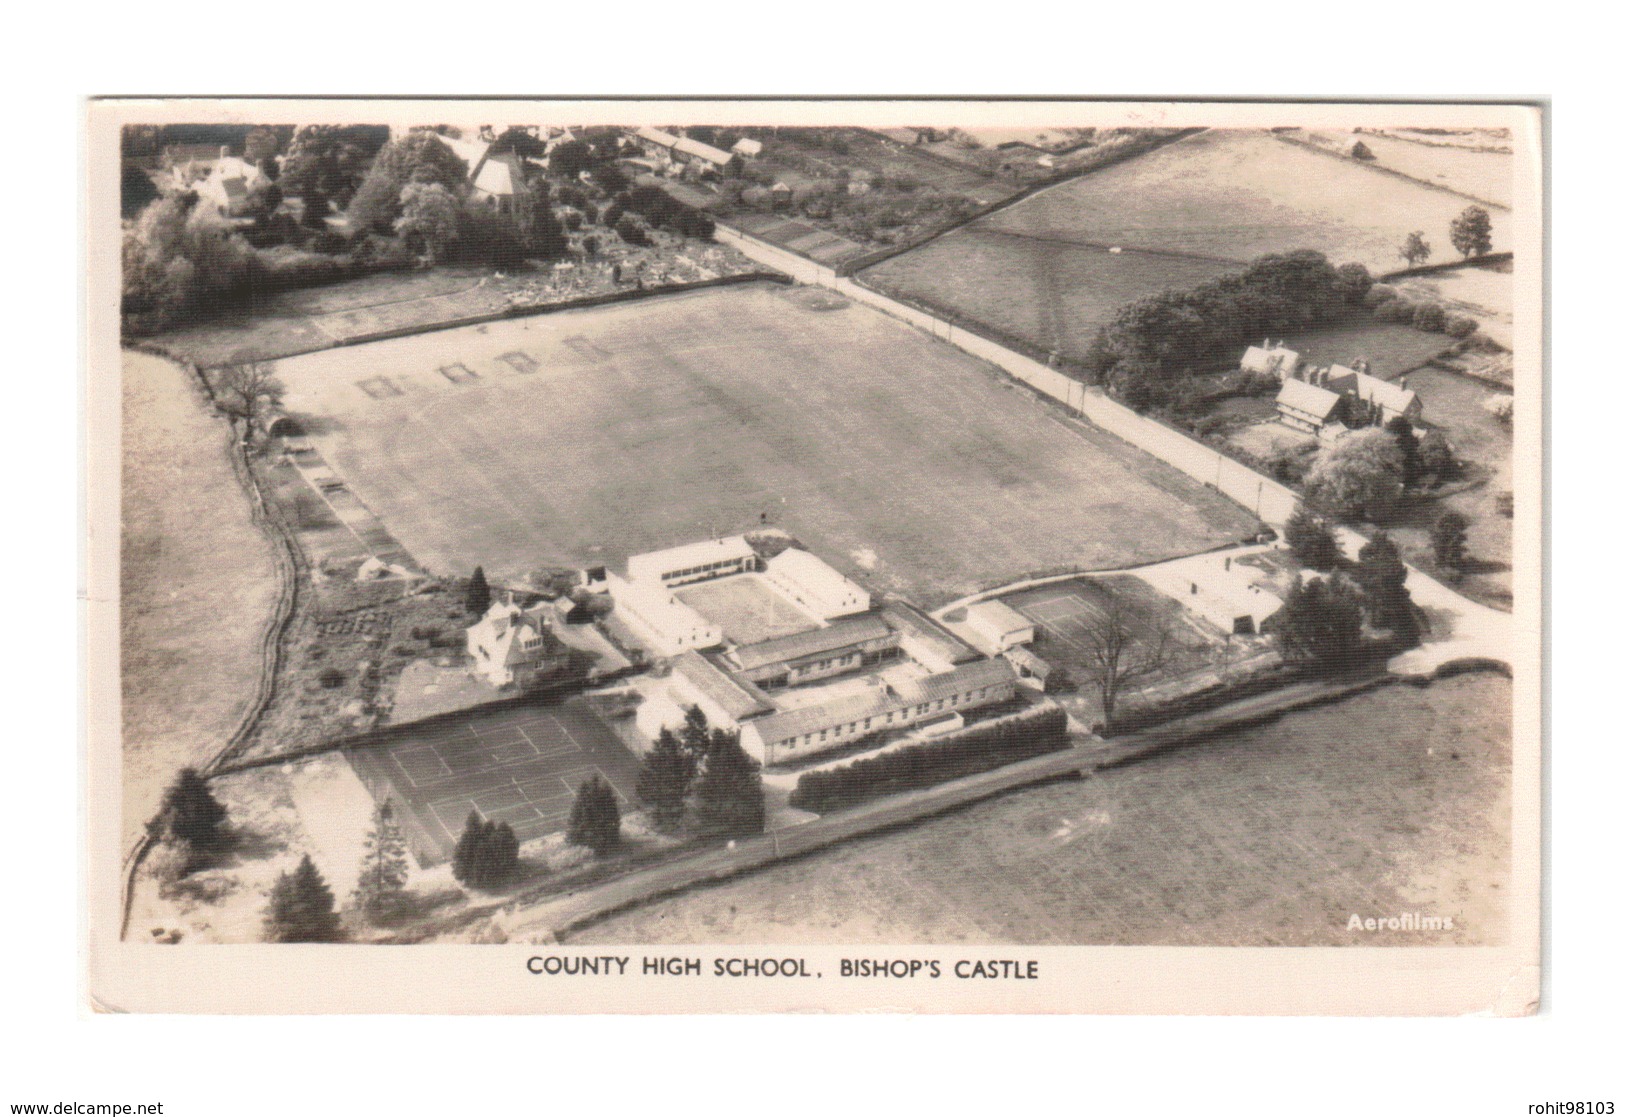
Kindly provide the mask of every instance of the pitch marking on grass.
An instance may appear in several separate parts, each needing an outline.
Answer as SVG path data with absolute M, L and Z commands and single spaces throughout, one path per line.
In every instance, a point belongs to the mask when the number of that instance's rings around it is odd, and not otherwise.
M 404 391 L 389 378 L 384 376 L 377 376 L 356 382 L 356 385 L 372 399 L 380 400 L 404 395 Z

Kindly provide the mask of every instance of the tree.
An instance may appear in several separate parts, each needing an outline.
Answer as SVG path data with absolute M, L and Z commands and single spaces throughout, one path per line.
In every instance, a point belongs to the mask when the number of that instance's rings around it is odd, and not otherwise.
M 1108 605 L 1089 621 L 1079 635 L 1088 681 L 1095 689 L 1100 701 L 1103 722 L 1110 726 L 1123 691 L 1156 675 L 1169 661 L 1171 635 L 1167 625 L 1158 625 L 1149 635 L 1141 635 L 1130 622 L 1130 613 L 1117 596 L 1112 594 Z
M 1357 590 L 1339 573 L 1326 578 L 1297 579 L 1282 606 L 1266 623 L 1266 630 L 1276 635 L 1283 654 L 1289 661 L 1314 664 L 1329 672 L 1344 669 L 1356 662 L 1361 642 L 1361 608 Z
M 704 764 L 696 782 L 695 793 L 695 812 L 698 829 L 707 835 L 735 837 L 761 833 L 765 826 L 765 802 L 759 764 L 741 749 L 738 732 L 716 729 L 712 733 Z
M 666 833 L 674 832 L 680 825 L 685 812 L 688 793 L 695 771 L 693 758 L 669 728 L 662 728 L 650 750 L 645 754 L 636 787 L 638 799 L 650 813 L 651 820 L 656 829 Z
M 338 916 L 335 910 L 333 893 L 306 853 L 292 872 L 283 872 L 273 886 L 265 913 L 265 934 L 268 941 L 279 943 L 319 943 L 340 941 L 342 935 Z
M 273 130 L 263 127 L 256 127 L 247 134 L 244 141 L 244 160 L 254 164 L 268 177 L 275 179 L 278 175 L 278 166 L 276 158 L 281 152 L 281 137 Z
M 706 715 L 698 705 L 686 707 L 684 724 L 679 733 L 680 741 L 689 758 L 691 774 L 697 772 L 709 749 L 711 742 L 711 732 Z
M 492 823 L 481 819 L 477 812 L 471 811 L 454 849 L 453 860 L 454 879 L 470 887 L 488 891 L 502 887 L 512 879 L 518 868 L 518 842 L 511 826 L 505 822 Z
M 400 196 L 400 215 L 393 223 L 394 232 L 412 244 L 420 245 L 431 264 L 437 263 L 459 236 L 459 206 L 457 200 L 443 185 L 433 182 L 410 182 L 402 188 Z
M 1489 213 L 1482 206 L 1472 205 L 1463 210 L 1450 224 L 1450 242 L 1465 259 L 1487 254 L 1492 248 L 1492 225 Z
M 467 584 L 465 595 L 465 608 L 468 613 L 475 616 L 482 616 L 490 607 L 492 600 L 492 594 L 482 567 L 477 565 Z
M 401 139 L 388 144 L 379 152 L 349 204 L 348 213 L 355 228 L 388 234 L 401 214 L 403 190 L 410 184 L 438 184 L 460 201 L 465 190 L 469 169 L 467 164 L 432 131 L 414 131 Z
M 1431 255 L 1432 250 L 1421 231 L 1412 231 L 1400 249 L 1399 254 L 1407 262 L 1408 266 L 1414 268 L 1424 263 Z
M 575 181 L 583 171 L 590 170 L 597 162 L 597 158 L 591 148 L 582 140 L 572 140 L 555 146 L 548 159 L 549 171 L 556 178 Z
M 1469 521 L 1462 513 L 1451 510 L 1445 512 L 1434 521 L 1430 533 L 1432 548 L 1436 561 L 1457 576 L 1461 573 L 1466 561 L 1466 537 Z
M 354 906 L 369 920 L 385 920 L 395 917 L 402 910 L 409 871 L 406 845 L 389 799 L 375 807 L 372 826 L 367 836 L 358 879 L 353 898 Z
M 1444 433 L 1436 427 L 1425 432 L 1419 442 L 1418 451 L 1422 474 L 1431 477 L 1437 484 L 1451 480 L 1459 470 L 1453 448 Z
M 596 856 L 603 856 L 616 848 L 621 840 L 619 807 L 613 790 L 600 774 L 595 773 L 580 785 L 569 817 L 566 839 L 569 843 L 591 849 Z
M 266 413 L 280 407 L 286 389 L 275 374 L 275 366 L 268 361 L 246 361 L 220 367 L 210 377 L 215 406 L 222 414 L 244 423 L 246 439 L 252 439 L 255 423 Z
M 186 190 L 164 197 L 146 207 L 125 231 L 122 247 L 122 309 L 126 328 L 133 330 L 157 330 L 257 289 L 265 277 L 265 265 L 255 250 L 209 206 L 198 206 L 196 194 Z
M 1404 466 L 1403 454 L 1394 435 L 1382 428 L 1368 428 L 1348 433 L 1320 452 L 1305 481 L 1305 495 L 1311 503 L 1345 519 L 1364 518 L 1378 522 L 1387 519 L 1396 508 L 1401 495 Z
M 321 200 L 320 210 L 325 216 L 327 199 L 331 199 L 341 207 L 347 206 L 363 180 L 375 155 L 388 140 L 389 130 L 385 125 L 306 125 L 294 133 L 282 162 L 279 181 L 287 194 L 304 198 L 309 212 L 314 194 Z
M 1408 570 L 1395 542 L 1384 532 L 1378 530 L 1360 550 L 1355 576 L 1364 592 L 1365 611 L 1373 627 L 1388 630 L 1402 647 L 1413 647 L 1419 642 L 1420 633 L 1409 592 L 1405 586 Z
M 180 860 L 183 874 L 203 866 L 231 845 L 231 836 L 226 827 L 227 811 L 214 795 L 205 777 L 195 768 L 188 767 L 181 770 L 162 798 L 158 812 L 147 824 L 148 835 L 172 847 Z
M 1336 568 L 1341 552 L 1334 530 L 1322 517 L 1315 515 L 1300 503 L 1285 524 L 1285 539 L 1292 551 L 1304 565 L 1316 570 L 1326 571 Z
M 1402 465 L 1401 474 L 1402 484 L 1408 489 L 1414 486 L 1420 478 L 1422 467 L 1419 440 L 1409 419 L 1402 415 L 1395 415 L 1385 424 L 1384 429 L 1394 436 L 1402 456 Z

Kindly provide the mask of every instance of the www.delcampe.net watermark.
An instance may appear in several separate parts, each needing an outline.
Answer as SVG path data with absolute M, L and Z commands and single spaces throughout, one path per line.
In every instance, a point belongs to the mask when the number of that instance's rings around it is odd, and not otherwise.
M 1347 930 L 1370 932 L 1424 932 L 1451 931 L 1455 929 L 1454 919 L 1449 916 L 1433 916 L 1415 912 L 1406 912 L 1396 916 L 1363 916 L 1358 913 L 1351 913 L 1346 924 Z

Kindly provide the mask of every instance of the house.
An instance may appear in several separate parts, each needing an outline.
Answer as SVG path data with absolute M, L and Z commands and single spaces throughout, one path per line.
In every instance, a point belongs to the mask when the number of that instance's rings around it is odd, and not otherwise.
M 1403 417 L 1414 423 L 1421 418 L 1422 402 L 1415 392 L 1409 389 L 1403 377 L 1397 384 L 1370 375 L 1362 368 L 1355 369 L 1335 364 L 1324 370 L 1322 380 L 1324 386 L 1362 405 L 1366 416 L 1374 424 L 1384 424 L 1396 417 Z
M 731 149 L 732 153 L 746 160 L 753 159 L 761 154 L 763 147 L 760 141 L 748 138 L 741 138 L 734 143 Z
M 627 564 L 629 581 L 672 587 L 760 569 L 760 560 L 753 546 L 742 535 L 684 545 L 660 551 L 631 556 Z
M 213 206 L 222 217 L 242 217 L 251 206 L 251 194 L 267 185 L 270 181 L 257 165 L 238 157 L 232 156 L 222 149 L 218 158 L 214 160 L 207 174 L 189 187 L 198 194 L 200 202 Z
M 966 611 L 965 626 L 972 639 L 987 655 L 994 656 L 1002 654 L 1014 647 L 1032 643 L 1035 637 L 1035 626 L 1032 620 L 1001 601 L 990 599 L 969 606 Z
M 671 151 L 674 161 L 688 163 L 697 162 L 719 171 L 725 168 L 739 157 L 734 154 L 696 140 L 684 137 L 676 140 L 671 146 Z
M 868 611 L 870 607 L 870 594 L 861 587 L 809 552 L 796 548 L 789 548 L 766 562 L 765 579 L 778 591 L 821 622 Z
M 487 205 L 498 213 L 514 213 L 516 200 L 529 194 L 523 160 L 513 152 L 485 156 L 477 165 L 471 166 L 470 179 L 471 184 L 470 195 L 471 200 Z
M 1261 346 L 1249 346 L 1241 358 L 1240 369 L 1246 373 L 1271 375 L 1282 381 L 1297 376 L 1301 363 L 1300 354 L 1286 348 L 1280 340 L 1273 343 L 1266 338 Z
M 1312 434 L 1317 434 L 1342 413 L 1344 399 L 1340 394 L 1327 388 L 1298 379 L 1288 379 L 1283 382 L 1275 401 L 1279 420 L 1283 425 Z
M 560 666 L 568 649 L 551 631 L 547 606 L 540 605 L 528 610 L 518 607 L 510 594 L 502 601 L 493 603 L 484 616 L 466 630 L 466 649 L 473 662 L 475 671 L 496 687 L 515 685 L 522 687 Z

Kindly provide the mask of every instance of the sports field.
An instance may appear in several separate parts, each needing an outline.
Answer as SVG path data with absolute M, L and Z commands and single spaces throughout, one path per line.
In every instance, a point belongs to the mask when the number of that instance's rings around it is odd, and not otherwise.
M 477 812 L 484 820 L 509 822 L 521 843 L 564 829 L 578 787 L 596 772 L 613 786 L 624 812 L 633 801 L 638 762 L 608 727 L 580 702 L 546 706 L 511 706 L 403 726 L 380 744 L 346 749 L 347 758 L 376 800 L 391 799 L 402 811 L 403 828 L 419 860 L 426 865 L 447 861 L 470 813 Z
M 1321 250 L 1335 263 L 1361 262 L 1378 274 L 1403 266 L 1396 252 L 1408 232 L 1421 229 L 1440 255 L 1449 253 L 1448 223 L 1469 203 L 1464 198 L 1256 131 L 1211 130 L 1056 186 L 861 273 L 867 281 L 890 293 L 922 300 L 1075 358 L 1085 350 L 1098 326 L 1129 301 L 1235 270 L 1262 254 L 1300 249 Z M 1491 218 L 1505 225 L 1506 211 L 1494 210 Z
M 326 460 L 419 562 L 436 572 L 466 572 L 478 564 L 500 579 L 550 565 L 620 564 L 629 555 L 766 524 L 786 529 L 816 554 L 874 590 L 898 592 L 927 606 L 1035 569 L 1129 565 L 1210 548 L 1249 531 L 1252 517 L 1221 496 L 1098 429 L 1074 427 L 1023 395 L 974 358 L 868 308 L 816 309 L 790 289 L 764 284 L 668 296 L 331 350 L 278 362 L 290 410 L 301 415 Z

